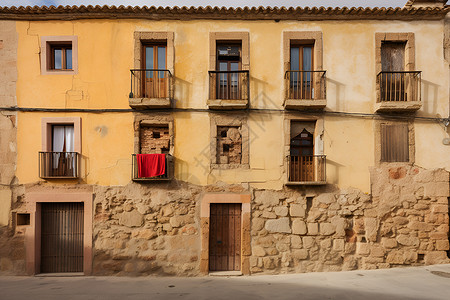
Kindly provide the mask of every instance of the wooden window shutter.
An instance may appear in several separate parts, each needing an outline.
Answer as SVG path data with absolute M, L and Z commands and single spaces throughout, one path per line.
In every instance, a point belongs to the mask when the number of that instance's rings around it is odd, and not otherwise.
M 393 125 L 385 124 L 381 124 L 381 162 L 409 162 L 409 153 L 408 130 L 408 124 L 397 124 Z

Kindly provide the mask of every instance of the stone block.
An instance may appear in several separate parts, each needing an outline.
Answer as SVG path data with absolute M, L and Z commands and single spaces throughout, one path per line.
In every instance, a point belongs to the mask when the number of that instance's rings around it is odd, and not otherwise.
M 138 227 L 142 226 L 144 219 L 143 215 L 141 214 L 136 210 L 133 210 L 129 212 L 126 211 L 121 214 L 119 218 L 119 224 L 120 224 L 127 227 Z
M 275 269 L 277 266 L 273 259 L 268 257 L 264 257 L 263 260 L 263 264 L 265 269 L 270 269 L 268 270 Z
M 292 252 L 292 257 L 295 259 L 300 260 L 304 260 L 308 258 L 308 251 L 305 249 L 300 249 Z
M 285 206 L 279 206 L 274 208 L 275 214 L 278 216 L 284 217 L 288 215 L 288 208 Z
M 364 226 L 366 234 L 366 238 L 368 241 L 375 242 L 377 239 L 379 223 L 377 219 L 375 218 L 364 218 Z
M 294 219 L 292 222 L 292 233 L 295 234 L 303 235 L 307 233 L 307 228 L 306 224 L 303 220 L 299 219 Z
M 408 223 L 409 222 L 408 218 L 399 216 L 397 216 L 393 218 L 393 221 L 395 226 L 404 225 Z
M 272 220 L 267 220 L 264 228 L 270 232 L 279 233 L 291 233 L 291 230 L 289 222 L 289 218 L 282 218 L 278 219 Z
M 291 247 L 294 248 L 302 248 L 303 246 L 303 245 L 301 237 L 294 235 L 292 235 L 291 238 Z
M 385 253 L 385 250 L 380 246 L 376 245 L 372 245 L 372 247 L 370 249 L 370 255 L 374 257 L 384 257 Z
M 290 207 L 290 216 L 295 217 L 303 217 L 303 219 L 306 215 L 305 209 L 304 209 L 303 205 L 299 204 L 291 204 Z
M 336 202 L 336 199 L 334 194 L 332 193 L 325 193 L 321 194 L 316 198 L 319 203 L 331 204 L 332 203 Z
M 318 235 L 319 231 L 319 224 L 317 223 L 307 223 L 307 231 L 309 235 Z
M 277 217 L 275 213 L 273 212 L 268 211 L 264 211 L 262 215 L 263 218 L 270 219 L 276 219 Z
M 420 242 L 420 240 L 416 237 L 408 235 L 402 234 L 401 234 L 396 237 L 397 242 L 402 245 L 409 246 L 413 246 L 415 247 L 419 246 Z
M 361 255 L 369 255 L 370 251 L 370 245 L 366 243 L 357 243 L 356 246 L 356 254 Z
M 320 234 L 323 235 L 331 235 L 335 233 L 336 229 L 336 228 L 333 224 L 329 223 L 320 223 L 319 226 L 320 230 Z
M 266 253 L 263 247 L 259 246 L 253 246 L 252 249 L 252 255 L 260 257 L 264 257 L 266 254 Z
M 303 246 L 303 247 L 307 249 L 311 248 L 314 244 L 314 238 L 312 237 L 306 236 L 302 238 Z
M 345 240 L 343 239 L 334 239 L 333 242 L 333 250 L 338 251 L 343 251 L 344 249 L 345 244 Z
M 436 243 L 436 250 L 442 251 L 449 250 L 450 244 L 449 246 L 449 241 L 448 239 L 446 240 L 437 240 Z
M 320 242 L 320 246 L 321 250 L 330 250 L 332 245 L 332 241 L 329 237 L 328 239 L 323 240 Z
M 450 193 L 449 192 L 449 183 L 447 182 L 430 182 L 424 184 L 424 196 L 427 197 L 439 197 L 443 196 L 448 197 Z
M 437 182 L 449 182 L 449 175 L 450 173 L 444 169 L 436 169 L 438 170 L 434 170 L 434 181 Z
M 254 201 L 258 204 L 262 204 L 266 206 L 274 206 L 278 205 L 280 200 L 280 196 L 276 192 L 270 191 L 256 191 L 255 193 L 255 197 Z
M 397 241 L 395 239 L 391 238 L 387 238 L 383 237 L 381 240 L 381 243 L 383 247 L 389 249 L 396 248 L 397 246 Z
M 438 204 L 436 205 L 432 205 L 431 208 L 431 212 L 434 213 L 448 213 L 449 207 L 448 209 L 448 205 Z
M 405 260 L 404 256 L 402 251 L 397 250 L 393 250 L 387 254 L 386 261 L 387 263 L 394 264 L 404 264 Z
M 445 251 L 432 251 L 425 254 L 424 259 L 424 260 L 427 265 L 433 264 L 448 263 L 448 259 L 447 254 Z
M 264 226 L 265 220 L 261 218 L 253 218 L 252 221 L 252 229 L 255 230 L 259 231 L 260 230 L 264 228 Z

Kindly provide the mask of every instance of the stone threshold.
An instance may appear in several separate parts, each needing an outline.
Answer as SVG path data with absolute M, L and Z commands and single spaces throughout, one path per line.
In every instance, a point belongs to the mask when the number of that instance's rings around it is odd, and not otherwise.
M 33 276 L 38 277 L 76 277 L 85 276 L 83 272 L 63 272 L 59 273 L 44 273 L 36 274 Z
M 209 272 L 208 276 L 222 276 L 220 277 L 227 276 L 241 276 L 243 275 L 241 271 L 212 271 L 214 272 Z

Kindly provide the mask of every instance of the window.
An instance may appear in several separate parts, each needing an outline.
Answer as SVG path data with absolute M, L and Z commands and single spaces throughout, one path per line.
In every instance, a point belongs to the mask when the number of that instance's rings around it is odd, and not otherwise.
M 164 98 L 168 97 L 168 82 L 169 74 L 165 71 L 167 63 L 166 45 L 162 44 L 147 44 L 143 43 L 142 48 L 143 49 L 142 56 L 142 64 L 141 68 L 145 70 L 142 75 L 144 80 L 142 81 L 143 85 L 143 89 L 142 93 L 144 98 Z M 157 71 L 162 70 L 164 71 Z
M 78 61 L 77 38 L 76 36 L 45 36 L 41 38 L 41 75 L 56 74 L 78 74 Z
M 140 154 L 161 153 L 168 154 L 170 149 L 170 144 L 169 125 L 153 125 L 141 124 L 140 129 Z
M 248 104 L 249 94 L 249 32 L 210 32 L 210 52 L 209 77 L 209 98 L 207 103 L 209 108 L 219 109 L 225 106 L 232 109 L 239 109 L 246 108 Z
M 415 110 L 420 109 L 420 90 L 421 72 L 415 70 L 415 58 L 414 33 L 375 33 L 376 49 L 377 95 L 377 102 L 382 104 L 376 106 L 376 111 L 387 110 Z
M 54 70 L 72 70 L 72 46 L 70 45 L 61 45 L 51 44 L 51 69 Z
M 214 168 L 224 169 L 235 168 L 249 168 L 249 150 L 248 146 L 249 132 L 246 117 L 241 115 L 237 116 L 213 115 L 211 118 L 211 142 L 210 146 L 211 158 L 211 167 Z
M 39 154 L 39 176 L 42 178 L 75 178 L 79 177 L 79 155 L 81 152 L 81 119 L 76 117 L 64 117 L 60 118 L 42 118 L 42 150 Z
M 240 73 L 236 72 L 241 69 L 241 44 L 217 43 L 217 59 L 216 70 L 219 71 L 217 80 L 216 99 L 241 99 L 240 92 L 239 81 L 240 83 Z
M 285 108 L 295 108 L 299 105 L 306 105 L 307 101 L 301 102 L 291 100 L 316 100 L 317 102 L 309 104 L 313 107 L 318 108 L 322 108 L 326 106 L 326 73 L 323 69 L 323 56 L 322 33 L 318 31 L 308 31 L 290 32 L 283 32 L 283 46 L 285 73 L 286 95 Z
M 322 155 L 315 155 L 314 142 L 314 133 L 316 125 L 316 122 L 300 121 L 296 121 L 292 120 L 290 126 L 290 153 L 288 161 L 289 165 L 288 173 L 289 171 L 288 182 L 306 182 L 325 181 L 325 157 Z
M 317 119 L 313 117 L 301 119 L 298 119 L 296 115 L 287 115 L 285 121 L 285 129 L 284 133 L 285 143 L 285 162 L 287 178 L 286 185 L 321 185 L 326 184 L 326 157 L 324 154 L 323 136 L 324 130 L 324 123 L 323 119 Z
M 242 140 L 241 131 L 240 127 L 236 126 L 217 126 L 217 164 L 241 164 L 242 152 Z
M 409 149 L 408 128 L 408 124 L 381 124 L 380 128 L 381 130 L 381 162 L 409 162 Z
M 291 44 L 290 51 L 290 93 L 294 99 L 313 99 L 314 97 L 313 80 L 313 75 L 312 71 L 314 70 L 313 65 L 313 53 L 314 45 L 312 44 L 301 45 Z
M 170 107 L 173 94 L 174 55 L 174 32 L 134 32 L 135 51 L 134 54 L 134 69 L 131 69 L 131 79 L 130 106 L 136 108 Z

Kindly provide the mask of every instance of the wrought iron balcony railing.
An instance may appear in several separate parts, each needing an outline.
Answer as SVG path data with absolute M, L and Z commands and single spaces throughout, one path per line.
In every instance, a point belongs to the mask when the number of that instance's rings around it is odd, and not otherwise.
M 162 175 L 157 176 L 153 177 L 140 177 L 139 174 L 139 170 L 137 156 L 136 154 L 132 154 L 132 180 L 135 181 L 152 181 L 165 180 L 169 180 L 173 179 L 174 169 L 174 159 L 172 155 L 168 154 L 165 155 L 165 173 Z
M 310 100 L 326 100 L 326 71 L 294 71 L 290 70 L 285 72 L 285 77 L 288 87 L 287 94 L 287 99 Z
M 172 83 L 173 77 L 170 71 L 165 69 L 131 69 L 131 90 L 128 98 L 172 98 Z
M 420 101 L 421 93 L 421 71 L 411 71 L 393 72 L 381 71 L 377 76 L 377 80 L 379 89 L 379 93 L 378 102 L 411 102 L 415 101 L 416 102 Z
M 288 183 L 326 183 L 326 155 L 312 155 L 310 156 L 288 156 Z
M 51 178 L 79 178 L 79 163 L 78 158 L 79 154 L 76 152 L 39 152 L 39 177 L 48 179 Z
M 209 71 L 209 99 L 232 100 L 249 100 L 249 70 L 240 70 L 238 71 Z

